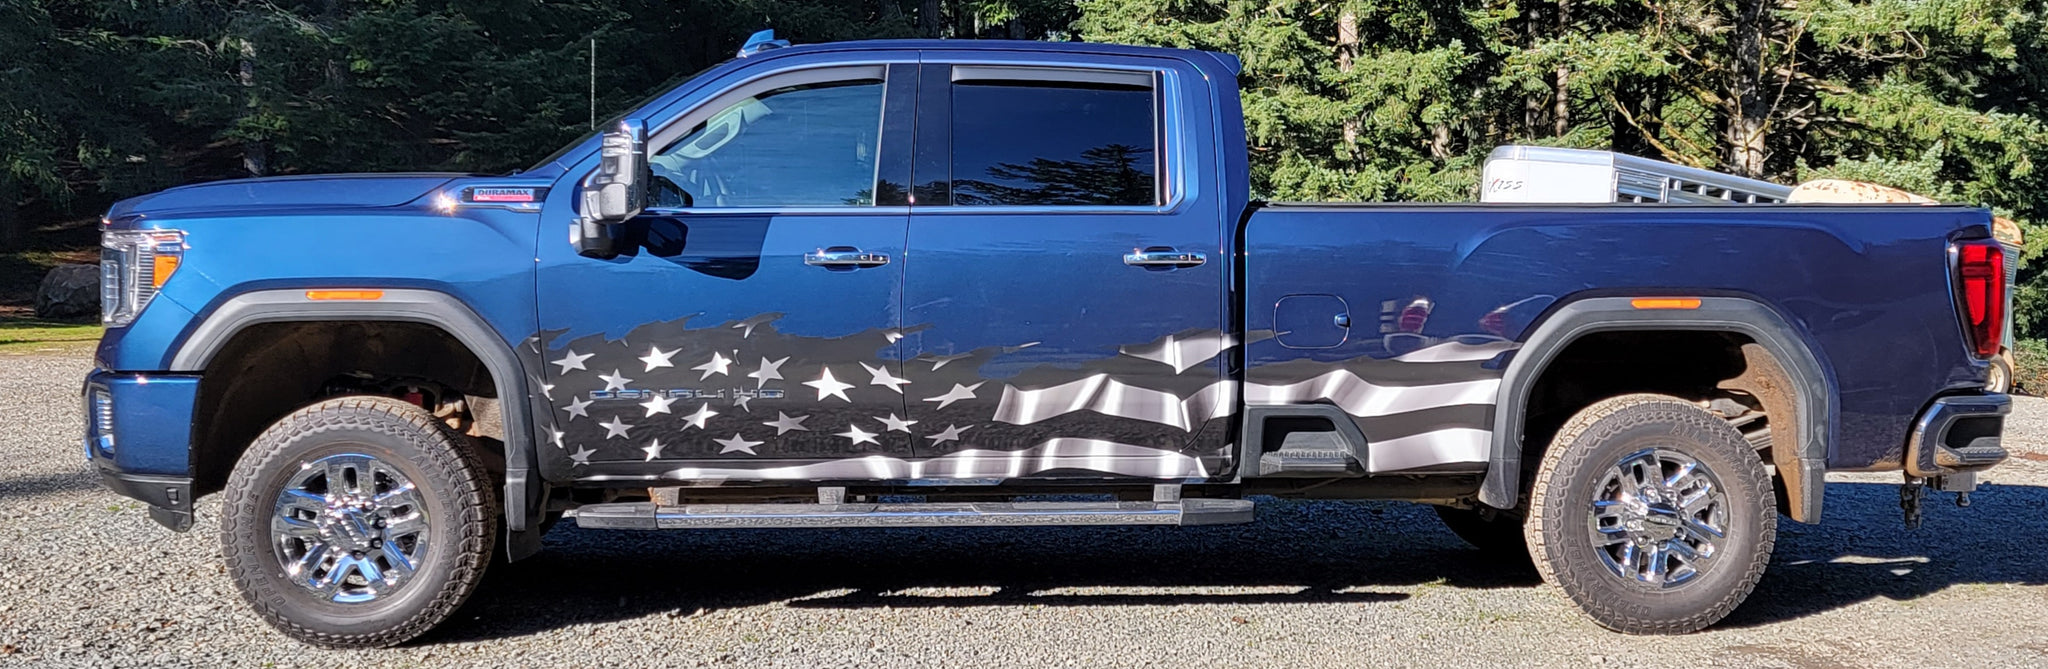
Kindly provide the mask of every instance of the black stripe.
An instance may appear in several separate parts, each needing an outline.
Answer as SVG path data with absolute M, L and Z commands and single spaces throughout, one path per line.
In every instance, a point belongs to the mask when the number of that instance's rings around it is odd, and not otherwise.
M 1450 428 L 1492 429 L 1495 406 L 1490 404 L 1471 404 L 1437 407 L 1383 416 L 1355 419 L 1361 431 L 1369 442 L 1390 440 Z

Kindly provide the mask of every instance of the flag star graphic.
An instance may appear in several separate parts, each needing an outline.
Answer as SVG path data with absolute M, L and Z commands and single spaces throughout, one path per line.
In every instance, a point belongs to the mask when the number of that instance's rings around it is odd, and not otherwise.
M 745 319 L 730 327 L 734 329 L 743 329 L 742 339 L 749 338 L 757 326 L 779 319 L 783 314 L 776 312 L 770 312 Z
M 736 393 L 733 399 L 733 405 L 741 409 L 750 413 L 751 409 L 749 403 L 755 396 Z
M 554 384 L 541 383 L 540 387 L 546 399 L 552 400 L 552 389 L 555 387 Z
M 897 342 L 903 338 L 904 333 L 899 330 L 892 329 L 884 332 L 883 334 L 887 342 L 893 344 Z
M 810 416 L 802 416 L 792 417 L 778 410 L 778 416 L 776 420 L 762 423 L 764 425 L 776 428 L 778 436 L 792 430 L 801 431 L 809 431 L 809 428 L 804 427 L 802 422 Z
M 918 423 L 920 421 L 900 419 L 895 414 L 891 413 L 888 417 L 880 417 L 876 418 L 885 425 L 885 430 L 905 432 L 910 432 L 910 426 Z
M 580 398 L 572 401 L 561 409 L 569 414 L 569 421 L 573 421 L 576 416 L 588 417 L 587 410 L 591 403 L 591 400 Z
M 663 446 L 658 439 L 650 440 L 649 445 L 641 449 L 646 455 L 645 461 L 651 461 L 660 457 Z
M 829 396 L 838 398 L 845 401 L 851 402 L 850 398 L 845 394 L 845 390 L 855 387 L 854 385 L 838 381 L 832 374 L 828 367 L 821 367 L 821 376 L 815 381 L 804 382 L 803 384 L 817 389 L 818 393 L 817 399 L 821 401 Z
M 945 355 L 927 354 L 918 357 L 920 359 L 932 362 L 932 370 L 936 371 L 951 362 L 971 357 L 973 353 L 963 353 L 961 354 Z
M 550 428 L 551 438 L 553 445 L 559 448 L 565 447 L 563 445 L 562 439 L 565 435 L 565 433 L 558 429 Z
M 670 407 L 678 398 L 656 396 L 640 404 L 646 411 L 645 417 L 651 417 L 657 414 L 664 414 L 671 413 Z
M 680 350 L 664 352 L 656 346 L 652 346 L 648 355 L 639 358 L 646 366 L 644 371 L 651 371 L 657 368 L 666 367 L 673 367 L 671 360 Z
M 572 350 L 568 350 L 563 358 L 551 362 L 561 367 L 560 373 L 565 374 L 572 369 L 577 370 L 588 370 L 583 363 L 595 354 L 590 353 L 584 354 L 578 354 Z
M 924 399 L 923 401 L 939 403 L 937 408 L 942 409 L 957 401 L 976 398 L 974 391 L 986 382 L 978 382 L 970 387 L 955 383 L 952 389 L 943 395 Z
M 619 417 L 615 416 L 608 422 L 598 424 L 607 430 L 607 439 L 614 438 L 624 438 L 628 437 L 628 431 L 634 426 L 624 423 Z
M 720 454 L 735 452 L 743 452 L 750 455 L 759 455 L 752 448 L 765 442 L 745 440 L 739 433 L 735 433 L 730 439 L 714 439 L 713 442 L 721 446 Z
M 616 391 L 626 389 L 626 385 L 633 380 L 623 376 L 620 370 L 615 370 L 611 375 L 600 375 L 600 379 L 606 382 L 606 391 Z
M 950 441 L 958 441 L 962 433 L 973 426 L 964 428 L 949 424 L 948 428 L 935 435 L 928 436 L 934 445 Z
M 579 446 L 578 450 L 569 456 L 574 465 L 581 466 L 589 464 L 589 456 L 595 452 L 587 447 Z
M 879 434 L 866 432 L 856 425 L 849 425 L 849 431 L 834 435 L 851 439 L 854 446 L 863 443 L 877 444 L 875 438 Z
M 888 371 L 887 366 L 870 366 L 861 361 L 861 366 L 871 374 L 871 385 L 879 385 L 886 386 L 900 394 L 904 393 L 901 386 L 911 383 L 908 379 L 893 377 Z
M 687 425 L 701 429 L 705 429 L 709 419 L 719 414 L 709 408 L 708 401 L 700 406 L 698 411 L 683 418 Z
M 714 374 L 725 375 L 729 373 L 729 368 L 732 361 L 719 352 L 714 352 L 713 356 L 710 361 L 691 369 L 701 371 L 700 381 Z
M 759 369 L 745 375 L 756 380 L 758 389 L 764 386 L 766 382 L 773 380 L 780 380 L 784 378 L 779 371 L 780 366 L 788 361 L 790 357 L 786 356 L 779 360 L 771 361 L 762 356 Z

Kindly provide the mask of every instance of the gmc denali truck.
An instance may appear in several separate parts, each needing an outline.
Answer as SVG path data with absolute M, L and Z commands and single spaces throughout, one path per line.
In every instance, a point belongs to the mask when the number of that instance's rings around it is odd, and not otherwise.
M 446 619 L 496 560 L 527 557 L 556 519 L 607 529 L 1216 524 L 1252 522 L 1254 496 L 1408 500 L 1435 505 L 1448 527 L 1480 548 L 1526 558 L 1596 623 L 1626 633 L 1684 633 L 1717 622 L 1749 594 L 1771 556 L 1778 519 L 1820 521 L 1828 471 L 1903 471 L 1909 519 L 1928 487 L 1965 493 L 2006 454 L 1999 442 L 2008 397 L 1983 390 L 2006 321 L 2004 256 L 1982 208 L 1895 205 L 1320 205 L 1253 202 L 1234 57 L 1204 52 L 1090 44 L 894 41 L 784 47 L 757 38 L 737 59 L 701 73 L 526 171 L 504 176 L 417 174 L 282 177 L 191 185 L 117 203 L 106 216 L 103 261 L 106 334 L 84 388 L 85 454 L 113 490 L 146 502 L 158 523 L 189 530 L 196 497 L 223 492 L 220 531 L 227 568 L 254 611 L 286 634 L 317 646 L 362 647 L 402 643 Z

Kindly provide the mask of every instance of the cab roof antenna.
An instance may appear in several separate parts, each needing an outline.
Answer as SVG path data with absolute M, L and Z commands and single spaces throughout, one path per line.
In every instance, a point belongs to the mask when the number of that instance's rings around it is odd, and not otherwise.
M 775 39 L 774 29 L 765 29 L 751 35 L 739 50 L 737 55 L 742 58 L 768 50 L 787 47 L 792 44 L 786 39 Z

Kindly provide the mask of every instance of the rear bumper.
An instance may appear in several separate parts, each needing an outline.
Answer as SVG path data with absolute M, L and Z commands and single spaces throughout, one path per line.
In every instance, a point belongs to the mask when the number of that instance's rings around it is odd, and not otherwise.
M 2003 462 L 2008 455 L 2001 442 L 2004 418 L 2010 411 L 2010 397 L 2004 394 L 1989 393 L 1978 395 L 1961 395 L 1938 398 L 1917 420 L 1909 439 L 1905 463 L 1906 473 L 1916 477 L 1931 477 L 1970 473 L 1984 470 Z
M 152 518 L 172 529 L 180 531 L 190 528 L 192 503 L 191 430 L 199 377 L 190 375 L 123 373 L 97 370 L 86 378 L 83 389 L 84 453 L 110 491 L 150 504 Z

